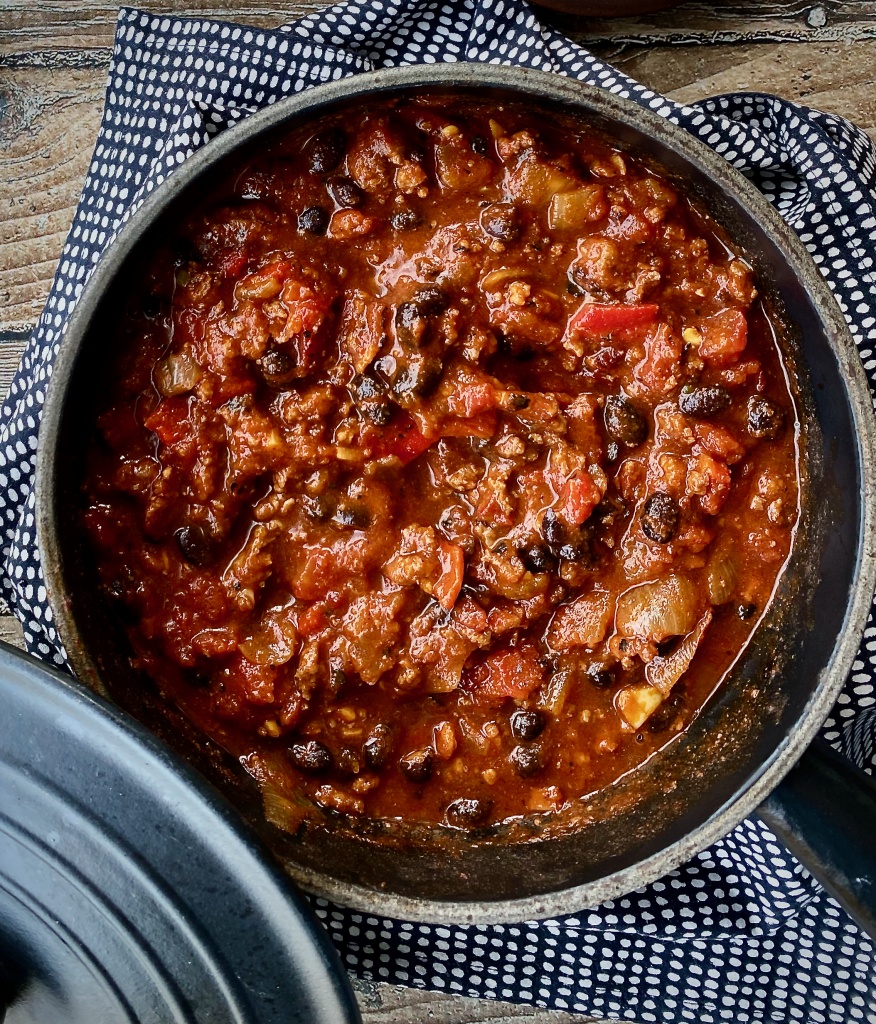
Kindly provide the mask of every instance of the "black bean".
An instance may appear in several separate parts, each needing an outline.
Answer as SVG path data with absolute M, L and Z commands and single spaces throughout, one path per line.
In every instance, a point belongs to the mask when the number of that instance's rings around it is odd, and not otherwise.
M 678 507 L 674 499 L 669 495 L 663 492 L 655 492 L 644 501 L 641 517 L 642 530 L 649 539 L 657 543 L 664 544 L 669 542 L 675 536 L 678 526 L 679 516 Z
M 332 520 L 338 525 L 346 528 L 365 529 L 370 525 L 370 516 L 366 508 L 360 505 L 349 503 L 339 505 Z
M 434 761 L 434 755 L 431 748 L 424 748 L 407 753 L 399 760 L 399 768 L 409 781 L 417 783 L 423 783 L 427 781 L 432 773 Z
M 348 748 L 342 748 L 339 752 L 337 757 L 336 764 L 337 771 L 343 775 L 355 775 L 359 773 L 361 769 L 361 764 L 359 756 L 356 752 Z
M 397 307 L 394 320 L 397 339 L 402 345 L 409 348 L 418 348 L 425 344 L 428 339 L 429 329 L 428 321 L 422 314 L 416 302 L 403 302 Z
M 678 400 L 678 405 L 681 412 L 688 416 L 700 418 L 708 418 L 721 412 L 730 405 L 731 397 L 727 389 L 719 386 L 707 387 L 698 387 L 686 386 L 681 389 Z
M 269 350 L 260 358 L 256 362 L 266 382 L 273 387 L 281 387 L 286 384 L 296 376 L 296 366 L 294 357 L 290 351 L 273 348 Z
M 592 538 L 588 532 L 574 541 L 563 544 L 559 549 L 558 554 L 561 559 L 568 562 L 591 564 L 594 560 L 594 556 Z
M 326 173 L 334 169 L 343 157 L 346 145 L 346 138 L 343 132 L 337 127 L 320 132 L 311 138 L 306 145 L 304 152 L 309 170 L 315 173 Z
M 446 292 L 440 287 L 436 285 L 425 285 L 417 290 L 412 300 L 419 310 L 421 316 L 429 318 L 438 316 L 446 310 L 449 304 L 449 298 Z
M 598 689 L 607 689 L 613 686 L 615 681 L 615 675 L 613 670 L 610 666 L 600 663 L 591 663 L 587 668 L 585 673 L 588 680 L 591 684 Z
M 486 138 L 479 134 L 472 136 L 470 144 L 472 151 L 479 155 L 486 155 L 489 150 L 489 144 Z
M 461 827 L 471 827 L 482 823 L 487 817 L 492 806 L 491 801 L 475 798 L 460 798 L 451 802 L 446 809 L 446 819 L 449 824 Z
M 756 438 L 765 439 L 773 439 L 779 435 L 784 423 L 784 414 L 781 408 L 774 402 L 769 399 L 758 396 L 753 396 L 748 399 L 747 412 L 747 427 L 750 434 Z
M 753 616 L 756 610 L 756 605 L 749 603 L 741 604 L 737 607 L 737 616 L 743 620 L 748 620 Z
M 443 370 L 442 360 L 436 356 L 419 356 L 410 358 L 407 365 L 400 367 L 399 371 L 392 381 L 392 390 L 397 396 L 415 395 L 421 397 L 428 395 L 437 385 L 440 380 Z
M 374 727 L 363 745 L 363 756 L 366 764 L 373 770 L 378 770 L 386 764 L 392 751 L 392 738 L 390 728 L 384 724 L 380 723 Z
M 526 778 L 537 774 L 543 767 L 543 755 L 541 749 L 535 745 L 517 745 L 509 755 L 509 761 L 521 777 Z
M 333 696 L 336 696 L 348 682 L 347 675 L 342 669 L 336 668 L 330 673 L 330 677 L 328 683 L 328 689 Z
M 546 726 L 547 721 L 544 713 L 536 709 L 521 709 L 515 711 L 510 717 L 510 726 L 512 735 L 515 739 L 529 741 L 536 739 Z
M 355 394 L 358 399 L 364 400 L 383 397 L 386 389 L 382 382 L 369 373 L 365 373 L 354 378 L 352 385 Z
M 568 530 L 557 516 L 554 510 L 549 508 L 544 514 L 541 525 L 541 529 L 542 535 L 552 551 L 558 551 L 561 546 L 566 542 Z
M 363 405 L 362 410 L 369 421 L 378 426 L 386 426 L 392 418 L 393 409 L 391 404 L 387 398 L 382 398 Z
M 550 572 L 557 568 L 557 560 L 546 545 L 533 544 L 528 546 L 516 549 L 518 556 L 526 569 L 532 573 L 539 574 Z
M 327 228 L 329 221 L 329 216 L 327 211 L 323 207 L 317 206 L 306 207 L 299 215 L 297 222 L 298 230 L 309 234 L 320 235 L 324 234 Z
M 652 732 L 664 731 L 671 726 L 678 716 L 683 707 L 684 701 L 683 693 L 677 692 L 671 694 L 664 701 L 649 717 L 647 721 L 647 729 Z
M 393 212 L 389 219 L 390 224 L 393 230 L 398 231 L 408 231 L 417 228 L 420 224 L 422 219 L 420 215 L 417 211 L 410 208 L 404 208 Z
M 177 530 L 174 536 L 179 549 L 186 561 L 195 566 L 202 567 L 212 563 L 215 554 L 213 541 L 207 530 L 201 524 L 194 524 L 185 526 Z
M 611 395 L 606 398 L 604 412 L 604 418 L 606 431 L 610 439 L 634 448 L 641 444 L 647 437 L 648 429 L 646 420 L 629 399 L 622 395 Z
M 328 499 L 323 496 L 316 496 L 304 495 L 302 498 L 302 504 L 305 514 L 311 519 L 318 522 L 323 522 L 330 518 L 332 511 L 332 506 Z
M 334 760 L 332 754 L 325 745 L 316 740 L 308 740 L 306 741 L 292 744 L 289 749 L 290 756 L 294 765 L 301 770 L 310 773 L 323 773 L 332 767 Z
M 506 241 L 514 240 L 519 236 L 521 229 L 519 212 L 516 207 L 508 203 L 495 203 L 485 208 L 481 214 L 480 222 L 484 231 L 494 238 Z
M 329 194 L 338 206 L 347 209 L 355 208 L 361 205 L 365 198 L 365 193 L 353 180 L 345 176 L 334 176 L 327 182 L 326 187 Z

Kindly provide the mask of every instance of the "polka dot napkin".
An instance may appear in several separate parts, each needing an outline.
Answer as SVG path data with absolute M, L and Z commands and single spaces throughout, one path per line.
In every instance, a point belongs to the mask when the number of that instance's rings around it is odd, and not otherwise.
M 0 426 L 0 514 L 4 595 L 22 622 L 30 651 L 63 665 L 63 656 L 46 599 L 34 534 L 33 468 L 39 418 L 51 369 L 68 316 L 88 276 L 118 228 L 143 197 L 211 136 L 261 106 L 318 83 L 382 66 L 439 61 L 514 63 L 576 77 L 632 99 L 685 127 L 749 176 L 798 232 L 830 284 L 849 322 L 866 368 L 873 375 L 876 301 L 874 274 L 874 150 L 865 134 L 842 119 L 761 95 L 729 95 L 682 107 L 632 81 L 540 23 L 522 0 L 461 0 L 444 2 L 375 0 L 341 5 L 275 31 L 121 10 L 102 125 L 82 196 L 46 307 L 3 408 Z M 836 1021 L 876 1020 L 876 963 L 873 946 L 759 821 L 747 821 L 719 843 L 661 881 L 590 912 L 556 920 L 501 927 L 434 927 L 368 917 L 316 900 L 316 907 L 349 969 L 361 977 L 563 1008 L 628 1020 L 665 1022 Z M 873 769 L 876 729 L 873 689 L 876 629 L 871 620 L 861 652 L 824 735 L 858 763 Z

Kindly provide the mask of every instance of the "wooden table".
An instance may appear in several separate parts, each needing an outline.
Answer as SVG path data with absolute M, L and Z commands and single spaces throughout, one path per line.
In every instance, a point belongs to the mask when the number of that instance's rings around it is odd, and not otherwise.
M 0 0 L 0 319 L 0 395 L 6 392 L 20 353 L 44 303 L 75 208 L 99 124 L 117 9 L 114 0 Z M 599 55 L 650 86 L 680 101 L 694 101 L 726 90 L 761 90 L 844 115 L 876 135 L 876 0 L 720 0 L 716 3 L 689 2 L 671 12 L 634 19 L 587 20 L 544 13 L 546 18 Z M 367 1024 L 501 1022 L 526 1018 L 541 1024 L 583 1021 L 579 1016 L 363 982 L 355 986 Z M 321 3 L 285 3 L 280 0 L 191 0 L 174 3 L 142 0 L 136 5 L 153 11 L 203 15 L 272 27 L 325 6 Z M 20 631 L 12 618 L 0 615 L 0 637 L 20 643 Z

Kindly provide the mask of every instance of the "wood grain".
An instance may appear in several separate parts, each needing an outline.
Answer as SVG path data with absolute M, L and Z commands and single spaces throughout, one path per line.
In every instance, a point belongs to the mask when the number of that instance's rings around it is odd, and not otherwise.
M 683 41 L 700 41 L 710 43 L 749 41 L 755 39 L 822 41 L 850 40 L 876 37 L 876 2 L 869 0 L 756 0 L 750 2 L 690 2 L 672 10 L 651 15 L 622 19 L 584 19 L 543 11 L 540 17 L 582 42 L 626 41 L 642 46 Z M 107 48 L 111 45 L 118 4 L 110 0 L 42 0 L 4 0 L 0 14 L 0 54 L 18 54 L 35 50 L 60 48 L 64 51 Z M 154 12 L 210 17 L 268 27 L 291 21 L 326 5 L 316 2 L 286 2 L 266 3 L 261 0 L 240 0 L 235 4 L 197 0 L 175 3 L 164 0 L 139 0 L 134 5 Z

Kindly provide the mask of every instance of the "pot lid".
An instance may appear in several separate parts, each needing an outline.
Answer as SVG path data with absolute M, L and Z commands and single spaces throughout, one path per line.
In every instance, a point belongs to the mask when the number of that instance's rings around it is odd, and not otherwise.
M 205 781 L 139 725 L 80 685 L 4 644 L 0 644 L 0 1019 L 6 1024 L 113 1024 L 148 1021 L 225 1024 L 344 1024 L 361 1020 L 337 954 L 305 902 L 230 807 Z

